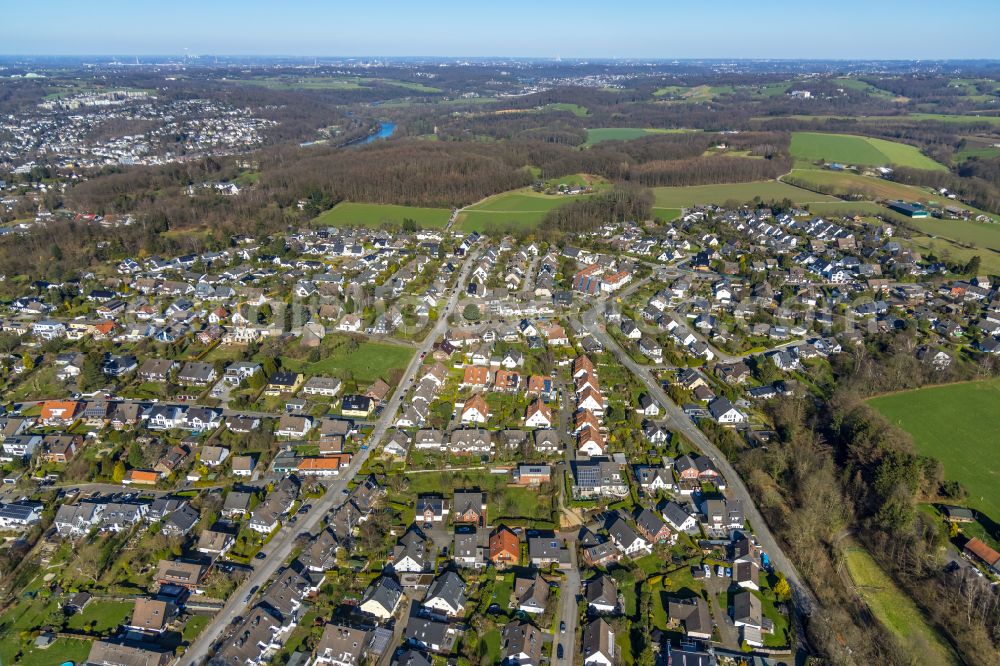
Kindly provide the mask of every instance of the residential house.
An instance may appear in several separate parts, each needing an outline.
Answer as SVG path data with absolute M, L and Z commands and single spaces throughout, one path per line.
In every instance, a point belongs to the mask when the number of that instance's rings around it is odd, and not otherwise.
M 429 553 L 429 539 L 415 526 L 411 526 L 403 536 L 398 539 L 391 558 L 390 563 L 396 572 L 424 572 L 429 571 L 433 564 L 433 553 Z
M 293 393 L 298 389 L 303 380 L 303 376 L 299 373 L 284 371 L 276 371 L 268 380 L 263 393 L 268 396 L 276 396 Z
M 358 606 L 361 611 L 381 620 L 388 620 L 395 612 L 403 595 L 403 589 L 396 580 L 386 575 L 377 577 L 366 589 Z
M 463 403 L 456 404 L 462 425 L 475 424 L 484 424 L 490 419 L 490 410 L 484 398 L 479 394 L 475 394 Z
M 404 641 L 409 645 L 433 652 L 449 654 L 457 638 L 457 629 L 446 621 L 419 614 L 413 609 L 408 619 L 402 634 Z
M 583 666 L 612 666 L 617 663 L 617 656 L 614 629 L 602 618 L 598 618 L 591 621 L 584 629 L 582 645 Z
M 170 560 L 160 560 L 153 578 L 160 585 L 172 585 L 186 588 L 192 591 L 196 590 L 207 571 L 207 566 L 199 563 Z
M 525 620 L 512 620 L 505 625 L 501 633 L 501 659 L 500 663 L 504 666 L 540 666 L 542 662 L 542 647 L 544 640 L 541 630 Z
M 517 565 L 520 561 L 520 537 L 510 529 L 504 526 L 498 526 L 490 536 L 489 543 L 489 559 L 497 569 L 503 569 Z
M 692 639 L 705 640 L 710 640 L 712 636 L 713 626 L 707 603 L 698 597 L 684 599 L 672 598 L 668 600 L 667 612 L 670 622 L 679 624 L 683 628 L 685 635 Z
M 525 427 L 532 428 L 551 428 L 552 424 L 552 411 L 539 396 L 527 409 L 525 417 Z
M 537 567 L 544 567 L 554 564 L 562 568 L 570 565 L 570 557 L 564 541 L 553 534 L 542 534 L 528 537 L 528 555 L 531 563 Z
M 585 596 L 589 609 L 599 614 L 610 614 L 617 613 L 620 609 L 620 604 L 618 586 L 616 581 L 606 574 L 602 574 L 586 582 L 585 587 Z
M 537 572 L 532 576 L 519 576 L 515 578 L 513 592 L 519 611 L 532 614 L 540 614 L 544 612 L 549 596 L 549 585 Z
M 323 633 L 316 645 L 314 658 L 311 664 L 315 666 L 362 666 L 365 662 L 366 652 L 370 644 L 373 632 L 367 629 L 356 628 L 334 623 L 325 624 Z
M 456 523 L 472 524 L 482 526 L 486 524 L 486 494 L 480 491 L 468 491 L 456 490 L 452 502 L 452 520 Z
M 177 381 L 182 384 L 201 386 L 206 386 L 214 382 L 218 378 L 218 374 L 213 365 L 209 363 L 193 361 L 190 361 L 185 363 L 177 374 Z
M 140 367 L 137 374 L 140 380 L 146 382 L 164 383 L 168 381 L 171 373 L 179 367 L 179 363 L 166 359 L 147 359 Z
M 626 556 L 634 558 L 649 554 L 652 550 L 650 542 L 640 536 L 622 516 L 618 515 L 611 523 L 608 529 L 609 538 Z
M 432 611 L 443 614 L 449 617 L 456 617 L 464 614 L 466 599 L 465 592 L 466 586 L 465 582 L 455 571 L 446 571 L 434 579 L 427 591 L 422 602 L 423 607 Z

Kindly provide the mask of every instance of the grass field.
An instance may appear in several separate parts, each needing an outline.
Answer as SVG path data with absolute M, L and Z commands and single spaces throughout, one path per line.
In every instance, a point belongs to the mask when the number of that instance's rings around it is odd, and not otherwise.
M 135 603 L 129 602 L 100 601 L 90 603 L 83 611 L 70 617 L 67 622 L 67 627 L 76 630 L 82 630 L 92 627 L 93 632 L 101 634 L 108 633 L 120 626 L 128 619 L 132 612 Z
M 260 86 L 275 90 L 357 90 L 371 87 L 375 82 L 417 92 L 429 94 L 441 93 L 443 91 L 420 83 L 389 79 L 379 79 L 359 77 L 259 77 L 246 79 L 222 79 L 230 83 Z
M 925 113 L 911 113 L 904 117 L 913 120 L 938 121 L 947 123 L 970 124 L 986 123 L 1000 127 L 1000 116 L 986 116 L 964 115 L 941 114 Z
M 866 82 L 856 79 L 840 77 L 831 81 L 840 87 L 866 93 L 870 96 L 902 102 L 907 101 L 906 98 L 899 98 L 889 91 L 875 87 Z
M 811 213 L 830 216 L 856 214 L 861 214 L 865 216 L 870 216 L 881 215 L 885 213 L 886 209 L 882 206 L 874 202 L 867 201 L 849 202 L 821 202 L 809 204 L 809 209 Z
M 858 591 L 872 612 L 899 640 L 900 644 L 910 650 L 915 663 L 952 664 L 959 663 L 955 655 L 926 621 L 915 603 L 901 590 L 894 583 L 865 549 L 851 541 L 845 546 L 844 553 L 848 571 Z
M 52 666 L 69 662 L 80 664 L 85 663 L 92 646 L 91 641 L 63 638 L 58 638 L 45 650 L 32 648 L 24 653 L 18 660 L 4 663 L 16 663 L 22 666 Z
M 288 359 L 282 359 L 282 366 L 288 370 L 305 373 L 309 375 L 322 375 L 343 378 L 349 377 L 360 384 L 368 384 L 380 378 L 389 381 L 394 371 L 399 371 L 406 367 L 413 355 L 414 350 L 408 346 L 362 341 L 352 350 L 347 344 L 341 345 L 328 352 L 324 350 L 324 358 L 314 363 L 310 363 Z
M 1000 519 L 1000 439 L 996 435 L 996 426 L 1000 421 L 1000 378 L 925 388 L 872 398 L 868 404 L 911 435 L 918 453 L 938 458 L 944 466 L 946 478 L 959 481 L 969 492 L 967 503 L 996 520 Z
M 832 119 L 841 120 L 854 120 L 867 123 L 898 123 L 918 121 L 928 122 L 932 121 L 957 124 L 979 124 L 1000 125 L 1000 115 L 970 115 L 919 113 L 911 113 L 903 115 L 879 116 L 869 116 L 857 117 L 837 115 L 794 115 L 784 116 L 782 118 L 806 121 L 823 121 Z M 754 117 L 754 121 L 763 121 L 774 120 L 774 117 Z
M 799 204 L 837 201 L 834 197 L 812 192 L 777 181 L 759 181 L 747 183 L 693 186 L 683 187 L 660 187 L 652 188 L 655 196 L 654 208 L 674 209 L 701 204 L 720 204 L 732 200 L 743 202 L 752 201 L 756 196 L 766 201 L 788 198 Z
M 691 103 L 709 101 L 721 95 L 734 93 L 737 89 L 732 86 L 716 86 L 701 85 L 693 87 L 681 86 L 666 86 L 659 89 L 653 93 L 654 97 L 666 97 L 673 98 L 677 101 Z
M 529 188 L 523 188 L 490 197 L 463 210 L 457 218 L 457 225 L 465 230 L 481 232 L 508 228 L 535 227 L 542 221 L 548 211 L 588 195 L 565 196 L 561 195 L 548 195 L 537 193 Z
M 870 199 L 919 201 L 923 203 L 935 202 L 944 203 L 942 198 L 933 194 L 928 190 L 909 186 L 878 178 L 869 177 L 847 172 L 813 169 L 794 169 L 787 177 L 802 180 L 808 186 L 823 189 L 830 189 L 835 193 L 841 195 L 856 193 Z
M 661 220 L 669 222 L 677 219 L 681 216 L 682 210 L 679 208 L 673 208 L 653 207 L 653 216 L 661 219 Z
M 589 114 L 589 110 L 583 106 L 571 103 L 551 103 L 542 107 L 542 111 L 567 111 L 578 117 L 583 117 Z
M 1000 253 L 1000 225 L 959 220 L 941 220 L 929 218 L 925 219 L 909 220 L 909 225 L 928 235 L 935 235 L 995 251 Z
M 546 523 L 552 519 L 552 504 L 549 498 L 539 494 L 537 489 L 508 485 L 508 476 L 493 474 L 484 469 L 472 469 L 459 472 L 440 471 L 422 472 L 410 472 L 405 475 L 409 481 L 408 491 L 415 496 L 424 493 L 441 493 L 452 496 L 455 490 L 476 488 L 487 493 L 487 513 L 490 520 L 504 520 L 509 524 L 532 525 L 539 521 Z
M 617 127 L 619 128 L 596 128 L 587 130 L 587 139 L 584 145 L 591 146 L 604 141 L 615 140 L 627 141 L 654 134 L 675 133 L 682 133 L 696 130 L 674 129 L 641 128 Z
M 946 167 L 921 154 L 917 148 L 905 144 L 855 135 L 802 132 L 793 132 L 790 151 L 792 156 L 799 159 L 811 161 L 823 160 L 848 164 L 877 165 L 895 164 L 901 166 L 932 170 L 945 170 Z
M 203 615 L 193 615 L 188 619 L 183 628 L 182 633 L 182 638 L 185 642 L 189 643 L 193 642 L 210 621 L 211 617 Z
M 906 245 L 920 251 L 951 262 L 966 264 L 975 256 L 980 256 L 980 272 L 993 275 L 1000 274 L 1000 253 L 983 248 L 970 248 L 956 243 L 939 235 L 934 237 L 928 236 L 915 235 L 907 239 L 899 239 Z
M 312 224 L 323 226 L 343 226 L 378 227 L 384 224 L 400 227 L 404 219 L 412 219 L 420 226 L 426 228 L 442 228 L 446 226 L 451 214 L 450 210 L 442 208 L 427 208 L 382 204 L 344 202 L 322 213 L 312 220 Z
M 970 142 L 963 148 L 954 154 L 954 162 L 960 163 L 971 158 L 990 159 L 1000 156 L 1000 147 L 996 147 L 993 143 L 980 142 Z
M 0 619 L 0 664 L 26 664 L 30 666 L 49 666 L 67 661 L 83 663 L 89 653 L 92 644 L 88 641 L 59 638 L 45 650 L 35 649 L 32 643 L 18 656 L 22 645 L 20 635 L 22 631 L 30 631 L 43 626 L 51 613 L 58 612 L 58 604 L 55 600 L 29 599 L 25 598 L 9 609 Z

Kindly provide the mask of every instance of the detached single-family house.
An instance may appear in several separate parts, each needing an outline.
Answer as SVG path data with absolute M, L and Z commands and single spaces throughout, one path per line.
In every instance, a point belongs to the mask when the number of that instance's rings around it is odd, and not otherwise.
M 616 652 L 615 633 L 611 625 L 602 618 L 598 618 L 591 621 L 583 631 L 582 652 L 584 666 L 613 666 L 617 663 Z

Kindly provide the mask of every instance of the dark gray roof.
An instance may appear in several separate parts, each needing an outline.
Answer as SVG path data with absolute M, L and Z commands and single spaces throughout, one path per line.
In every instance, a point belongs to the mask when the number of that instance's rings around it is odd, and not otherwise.
M 458 574 L 452 571 L 447 571 L 434 579 L 424 598 L 425 603 L 436 598 L 440 598 L 454 608 L 458 608 L 464 605 L 465 601 L 465 595 L 466 583 Z
M 368 586 L 362 598 L 362 604 L 372 601 L 377 603 L 391 613 L 396 607 L 402 594 L 402 588 L 398 582 L 387 576 L 380 576 Z
M 597 603 L 611 605 L 613 606 L 617 604 L 618 596 L 618 587 L 616 582 L 610 576 L 602 575 L 587 582 L 586 589 L 586 598 L 589 603 Z

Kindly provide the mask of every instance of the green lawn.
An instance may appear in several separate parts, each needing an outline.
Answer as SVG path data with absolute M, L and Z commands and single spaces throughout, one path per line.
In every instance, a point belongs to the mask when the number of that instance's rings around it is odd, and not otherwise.
M 67 627 L 76 630 L 82 630 L 91 628 L 92 633 L 98 633 L 102 634 L 109 633 L 124 623 L 131 615 L 134 605 L 130 602 L 98 601 L 91 603 L 81 612 L 70 617 L 67 622 Z
M 949 114 L 917 113 L 912 113 L 902 117 L 908 119 L 915 120 L 938 121 L 947 123 L 966 124 L 971 124 L 986 123 L 1000 127 L 1000 116 L 955 115 Z
M 814 214 L 831 216 L 855 214 L 861 214 L 865 216 L 870 216 L 883 215 L 886 209 L 882 206 L 874 202 L 866 201 L 859 201 L 857 202 L 819 202 L 809 204 L 809 211 Z
M 567 111 L 578 117 L 583 117 L 589 114 L 589 110 L 585 107 L 577 104 L 569 103 L 551 103 L 542 107 L 542 111 Z
M 669 208 L 653 207 L 653 215 L 667 222 L 675 220 L 681 216 L 682 210 L 679 208 Z
M 915 147 L 905 144 L 855 135 L 806 132 L 793 132 L 790 152 L 793 157 L 810 161 L 826 160 L 828 162 L 868 165 L 885 165 L 889 164 L 931 170 L 946 170 L 946 167 L 925 156 Z
M 929 236 L 915 235 L 907 239 L 899 239 L 903 244 L 926 254 L 930 254 L 945 260 L 962 264 L 966 264 L 975 256 L 980 256 L 980 272 L 988 274 L 1000 274 L 1000 253 L 989 251 L 982 248 L 970 248 L 959 244 L 941 236 Z
M 772 621 L 774 628 L 773 633 L 764 635 L 765 646 L 777 648 L 791 645 L 791 638 L 788 617 L 779 610 L 771 593 L 764 594 L 765 589 L 772 588 L 779 578 L 773 574 L 765 575 L 761 574 L 761 590 L 752 593 L 760 600 L 763 615 Z
M 903 115 L 877 115 L 860 117 L 852 116 L 820 114 L 816 115 L 796 115 L 782 116 L 786 119 L 808 121 L 845 120 L 857 121 L 864 123 L 897 124 L 911 122 L 929 122 L 933 121 L 956 124 L 977 124 L 1000 125 L 1000 116 L 921 113 L 911 113 Z M 774 117 L 756 117 L 751 120 L 762 122 L 774 120 Z
M 1000 419 L 1000 378 L 919 389 L 872 398 L 867 403 L 893 423 L 910 433 L 918 452 L 938 459 L 943 463 L 947 479 L 959 480 L 969 491 L 968 503 L 995 520 L 1000 519 L 1000 441 L 995 432 Z
M 312 77 L 280 76 L 278 77 L 265 77 L 233 79 L 224 79 L 229 83 L 260 86 L 275 90 L 345 91 L 371 88 L 374 83 L 388 85 L 422 93 L 441 93 L 442 90 L 419 83 L 390 79 L 381 79 L 362 77 L 328 77 L 320 76 Z
M 10 401 L 18 401 L 31 399 L 52 398 L 64 395 L 66 390 L 65 385 L 57 380 L 56 375 L 58 370 L 54 364 L 43 364 L 28 373 L 26 378 L 12 391 L 8 392 L 6 399 Z
M 914 602 L 901 590 L 894 583 L 865 549 L 854 543 L 847 545 L 844 552 L 848 571 L 860 594 L 876 617 L 896 636 L 902 646 L 911 650 L 914 663 L 958 664 L 956 657 L 927 622 Z
M 695 205 L 722 204 L 730 200 L 741 202 L 752 201 L 756 196 L 766 201 L 788 198 L 799 204 L 837 201 L 834 197 L 816 193 L 786 184 L 779 181 L 758 181 L 747 183 L 705 185 L 681 187 L 660 187 L 652 188 L 655 196 L 654 209 L 676 209 Z
M 502 636 L 500 631 L 494 628 L 489 630 L 483 635 L 482 640 L 487 644 L 485 663 L 500 663 L 502 657 L 501 648 L 501 644 Z
M 367 384 L 381 378 L 389 382 L 394 371 L 400 371 L 406 367 L 414 353 L 413 348 L 401 345 L 363 341 L 354 348 L 345 343 L 334 347 L 319 361 L 311 363 L 282 358 L 282 366 L 290 370 L 304 373 L 311 376 L 316 375 L 334 376 L 343 379 L 349 377 L 360 384 Z
M 450 210 L 442 208 L 427 208 L 382 204 L 344 202 L 312 219 L 312 224 L 323 226 L 345 226 L 378 227 L 384 224 L 398 227 L 402 225 L 403 220 L 408 218 L 413 220 L 422 228 L 442 228 L 446 226 L 451 214 Z
M 182 631 L 182 639 L 189 644 L 194 641 L 201 632 L 208 624 L 211 620 L 211 616 L 201 615 L 192 615 L 186 622 Z
M 508 607 L 513 590 L 514 580 L 514 574 L 507 573 L 503 575 L 501 580 L 495 581 L 493 589 L 493 595 L 489 605 L 495 604 L 499 605 L 505 614 L 508 610 Z
M 414 496 L 424 493 L 441 493 L 447 497 L 452 495 L 456 489 L 468 489 L 477 488 L 487 493 L 487 517 L 489 521 L 521 525 L 536 525 L 540 523 L 549 523 L 552 518 L 552 503 L 549 497 L 540 495 L 537 489 L 517 487 L 508 484 L 508 476 L 492 474 L 487 469 L 470 469 L 458 472 L 440 471 L 405 473 L 409 482 L 408 493 Z
M 527 187 L 493 196 L 469 207 L 459 214 L 457 223 L 463 230 L 485 232 L 492 230 L 512 228 L 534 227 L 541 223 L 547 213 L 551 210 L 587 195 L 578 195 L 572 196 L 539 194 Z
M 946 200 L 927 189 L 902 184 L 880 178 L 870 177 L 848 172 L 809 168 L 810 169 L 795 169 L 783 178 L 801 180 L 804 186 L 813 187 L 839 195 L 857 194 L 870 199 L 919 201 L 923 203 L 935 202 L 943 205 Z
M 578 173 L 551 179 L 545 182 L 545 188 L 556 188 L 561 185 L 568 186 L 590 187 L 596 190 L 607 189 L 613 186 L 606 180 L 598 176 L 593 176 L 588 174 Z
M 627 141 L 654 134 L 673 133 L 681 133 L 695 130 L 678 129 L 642 128 L 616 127 L 618 128 L 596 128 L 587 130 L 587 139 L 584 145 L 591 146 L 604 141 L 614 140 Z
M 840 87 L 866 93 L 871 96 L 886 99 L 904 101 L 900 98 L 898 98 L 892 92 L 873 86 L 867 82 L 856 79 L 842 77 L 831 81 Z
M 16 663 L 22 666 L 54 666 L 68 662 L 79 664 L 85 663 L 93 644 L 89 641 L 63 638 L 58 638 L 47 648 L 43 650 L 32 647 L 16 661 L 4 662 L 5 663 Z
M 684 86 L 669 86 L 661 87 L 653 93 L 654 97 L 670 97 L 682 102 L 700 102 L 709 101 L 720 95 L 734 93 L 737 89 L 732 86 L 711 86 L 704 84 L 692 87 Z
M 960 163 L 973 157 L 981 159 L 990 159 L 1000 157 L 1000 148 L 989 146 L 967 146 L 955 154 L 954 161 Z
M 996 251 L 1000 251 L 1000 225 L 960 220 L 942 220 L 931 218 L 925 219 L 916 219 L 908 221 L 909 225 L 930 236 L 939 236 L 960 242 L 990 249 Z
M 969 211 L 975 216 L 984 212 L 960 202 L 943 198 L 931 190 L 849 172 L 810 168 L 798 168 L 782 178 L 790 183 L 799 183 L 804 187 L 813 188 L 840 196 L 859 196 L 869 199 L 886 201 L 899 199 L 919 202 L 934 207 L 954 206 Z M 956 220 L 943 220 L 930 218 L 922 220 L 904 220 L 909 225 L 917 228 L 925 233 L 946 236 L 955 240 L 995 248 L 996 239 L 1000 238 L 1000 226 Z M 879 214 L 888 218 L 902 217 L 883 208 Z M 998 219 L 996 215 L 986 214 L 993 219 Z M 862 203 L 853 203 L 849 205 L 866 205 Z M 848 206 L 841 201 L 838 206 Z
M 51 617 L 62 614 L 58 604 L 55 600 L 23 599 L 0 617 L 0 664 L 28 664 L 32 666 L 48 666 L 66 661 L 82 663 L 90 652 L 90 642 L 59 638 L 45 650 L 37 650 L 32 645 L 26 649 L 24 654 L 17 656 L 21 649 L 20 632 L 34 630 L 46 625 Z

